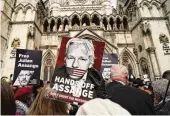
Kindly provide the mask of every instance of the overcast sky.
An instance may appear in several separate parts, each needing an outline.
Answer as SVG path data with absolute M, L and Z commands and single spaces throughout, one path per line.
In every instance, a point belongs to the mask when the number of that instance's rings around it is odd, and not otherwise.
M 112 5 L 112 7 L 113 5 L 115 9 L 116 7 L 116 1 L 118 0 L 110 0 Z

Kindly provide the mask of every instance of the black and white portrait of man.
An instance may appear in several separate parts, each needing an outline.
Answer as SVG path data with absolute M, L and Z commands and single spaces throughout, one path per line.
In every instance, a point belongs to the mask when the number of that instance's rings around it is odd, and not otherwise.
M 102 74 L 103 78 L 106 80 L 108 80 L 110 78 L 110 74 L 111 72 L 110 68 L 104 68 Z
M 66 69 L 67 72 L 72 79 L 74 79 L 78 80 L 83 78 L 84 80 L 87 75 L 88 69 L 93 67 L 94 61 L 94 49 L 93 44 L 91 40 L 84 39 L 80 39 L 74 38 L 75 39 L 70 39 L 67 44 L 66 47 L 65 63 Z
M 29 82 L 34 72 L 35 71 L 25 70 L 21 70 L 17 78 L 14 83 L 14 85 L 23 86 L 28 85 Z

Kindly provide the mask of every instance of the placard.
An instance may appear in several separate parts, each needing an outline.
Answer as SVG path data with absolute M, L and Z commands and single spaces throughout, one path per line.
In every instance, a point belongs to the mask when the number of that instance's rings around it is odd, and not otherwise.
M 99 80 L 100 76 L 95 75 L 101 73 L 96 69 L 100 69 L 101 65 L 102 57 L 105 43 L 103 42 L 99 42 L 86 39 L 72 38 L 70 38 L 64 37 L 62 41 L 57 61 L 56 66 L 52 80 L 50 86 L 51 84 L 52 91 L 48 93 L 47 94 L 46 96 L 53 99 L 71 103 L 75 102 L 79 104 L 81 104 L 88 100 L 92 99 L 96 97 L 95 92 L 95 86 L 93 78 L 94 79 Z
M 104 79 L 107 80 L 111 77 L 110 76 L 111 70 L 110 70 L 112 65 L 114 64 L 118 64 L 118 58 L 116 54 L 112 53 L 110 54 L 104 54 L 102 60 L 101 70 L 100 70 Z
M 18 49 L 17 50 L 16 56 L 15 67 L 14 72 L 13 85 L 21 86 L 32 85 L 39 85 L 40 77 L 41 64 L 42 56 L 42 51 L 34 50 Z

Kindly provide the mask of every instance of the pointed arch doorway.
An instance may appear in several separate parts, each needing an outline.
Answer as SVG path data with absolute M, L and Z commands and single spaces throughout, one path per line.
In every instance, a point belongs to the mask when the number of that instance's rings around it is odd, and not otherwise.
M 138 66 L 137 66 L 136 62 L 136 58 L 131 52 L 129 49 L 125 48 L 121 53 L 120 58 L 120 64 L 121 64 L 127 67 L 129 74 L 129 78 L 135 79 L 133 78 L 139 78 Z
M 55 57 L 53 53 L 49 48 L 45 53 L 44 55 L 43 62 L 43 64 L 42 75 L 43 73 L 42 77 L 43 75 L 42 79 L 45 81 L 51 81 L 52 76 L 53 76 L 55 65 Z

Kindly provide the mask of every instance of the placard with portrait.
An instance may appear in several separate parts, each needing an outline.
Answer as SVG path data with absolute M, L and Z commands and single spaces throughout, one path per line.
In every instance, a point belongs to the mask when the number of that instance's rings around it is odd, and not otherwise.
M 16 54 L 15 67 L 14 72 L 13 85 L 18 86 L 35 85 L 39 85 L 40 77 L 41 64 L 42 56 L 42 51 L 36 50 L 17 49 Z
M 95 88 L 96 84 L 94 84 L 98 81 L 100 83 L 102 77 L 100 75 L 99 77 L 100 73 L 99 71 L 101 66 L 102 57 L 105 43 L 103 42 L 93 41 L 89 39 L 72 38 L 64 37 L 62 40 L 61 46 L 59 51 L 59 55 L 57 61 L 55 70 L 51 81 L 51 85 L 52 91 L 47 94 L 47 97 L 50 98 L 67 102 L 71 103 L 75 102 L 79 104 L 81 104 L 88 100 L 95 98 L 96 96 Z

